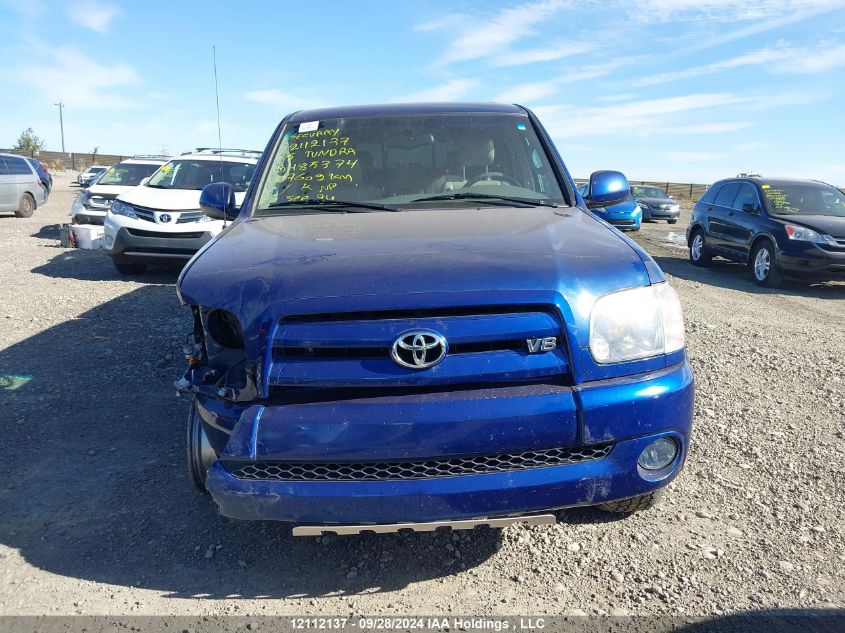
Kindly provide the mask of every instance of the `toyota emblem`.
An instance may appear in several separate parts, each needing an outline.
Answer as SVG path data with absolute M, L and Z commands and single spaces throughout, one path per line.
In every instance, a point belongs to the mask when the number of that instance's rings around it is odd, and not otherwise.
M 171 221 L 171 217 L 168 213 L 164 213 L 159 215 L 159 221 L 162 223 L 168 223 Z
M 443 336 L 436 332 L 428 330 L 417 330 L 404 333 L 395 340 L 391 349 L 391 356 L 394 361 L 401 366 L 413 369 L 425 369 L 437 365 L 446 356 L 448 347 L 446 340 Z

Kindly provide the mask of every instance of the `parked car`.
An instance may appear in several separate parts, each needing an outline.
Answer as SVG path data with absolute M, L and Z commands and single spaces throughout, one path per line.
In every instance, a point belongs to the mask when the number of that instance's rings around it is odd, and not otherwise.
M 716 255 L 748 265 L 755 283 L 762 286 L 777 287 L 785 276 L 816 280 L 845 279 L 845 194 L 837 188 L 819 181 L 766 178 L 734 178 L 720 181 L 713 185 L 694 206 L 692 219 L 686 231 L 691 263 L 698 266 L 707 266 Z
M 554 522 L 553 509 L 593 504 L 615 513 L 647 509 L 683 466 L 693 414 L 693 376 L 684 352 L 684 332 L 679 299 L 650 255 L 588 212 L 544 128 L 529 110 L 512 105 L 439 103 L 344 107 L 296 112 L 281 120 L 240 207 L 233 185 L 219 181 L 205 187 L 199 202 L 207 215 L 233 223 L 187 263 L 178 280 L 178 295 L 195 319 L 186 352 L 190 366 L 176 386 L 194 396 L 188 422 L 188 462 L 197 486 L 209 492 L 224 516 L 292 522 L 295 535 L 503 525 L 517 521 Z M 593 203 L 611 206 L 630 197 L 628 182 L 618 171 L 594 172 L 589 189 Z
M 72 223 L 102 225 L 109 207 L 117 196 L 142 183 L 173 157 L 168 156 L 154 155 L 138 155 L 112 166 L 100 175 L 95 183 L 79 191 L 71 206 Z
M 205 185 L 223 180 L 231 184 L 235 200 L 240 203 L 251 181 L 260 152 L 249 150 L 223 150 L 201 149 L 196 152 L 179 156 L 162 165 L 147 182 L 118 195 L 107 212 L 104 222 L 104 242 L 117 270 L 124 274 L 138 274 L 144 272 L 149 264 L 187 260 L 224 228 L 224 221 L 206 216 L 200 209 L 200 193 Z
M 48 196 L 52 188 L 52 176 L 45 164 L 33 158 L 25 158 L 34 168 L 45 188 Z
M 654 186 L 640 185 L 631 185 L 632 196 L 641 208 L 643 221 L 651 221 L 659 219 L 666 219 L 670 225 L 677 223 L 680 213 L 680 207 L 676 200 L 670 197 L 664 190 Z
M 599 217 L 620 230 L 627 231 L 639 231 L 641 227 L 642 211 L 634 198 L 630 195 L 619 201 L 610 205 L 592 200 L 590 196 L 590 182 L 578 186 L 578 192 L 582 197 L 588 209 Z
M 17 217 L 23 218 L 31 217 L 38 206 L 46 202 L 47 196 L 47 190 L 32 165 L 23 157 L 14 154 L 0 153 L 0 211 L 13 211 Z
M 78 174 L 77 178 L 77 182 L 79 185 L 84 187 L 88 185 L 102 173 L 108 169 L 108 166 L 93 165 Z

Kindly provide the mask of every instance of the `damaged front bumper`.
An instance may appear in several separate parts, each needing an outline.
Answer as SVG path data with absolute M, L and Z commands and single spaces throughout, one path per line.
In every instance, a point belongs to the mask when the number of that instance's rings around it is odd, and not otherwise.
M 479 392 L 457 391 L 434 394 L 402 395 L 302 403 L 242 402 L 194 389 L 202 424 L 220 458 L 209 467 L 206 486 L 224 516 L 247 520 L 278 520 L 303 525 L 372 525 L 470 520 L 486 517 L 518 516 L 574 506 L 591 505 L 646 494 L 667 485 L 677 474 L 685 461 L 693 410 L 693 377 L 686 361 L 662 370 L 618 379 L 596 381 L 573 387 L 549 386 L 493 388 Z M 479 472 L 449 471 L 455 464 L 505 454 L 540 455 L 569 448 L 579 450 L 602 446 L 608 450 L 579 461 Z M 679 448 L 675 460 L 660 471 L 646 471 L 637 464 L 643 449 L 659 437 L 671 437 Z M 436 467 L 441 462 L 448 464 L 439 475 L 400 477 L 393 472 Z M 381 479 L 369 467 L 389 473 Z M 343 474 L 333 480 L 326 470 Z

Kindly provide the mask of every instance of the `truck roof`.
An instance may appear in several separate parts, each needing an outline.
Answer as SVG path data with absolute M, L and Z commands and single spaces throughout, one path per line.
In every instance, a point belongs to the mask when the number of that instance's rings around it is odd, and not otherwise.
M 441 102 L 443 103 L 409 103 L 377 104 L 335 107 L 304 110 L 293 113 L 288 121 L 296 123 L 327 119 L 373 116 L 441 114 L 448 113 L 469 113 L 488 114 L 492 113 L 521 114 L 526 112 L 519 106 L 510 104 L 484 103 Z

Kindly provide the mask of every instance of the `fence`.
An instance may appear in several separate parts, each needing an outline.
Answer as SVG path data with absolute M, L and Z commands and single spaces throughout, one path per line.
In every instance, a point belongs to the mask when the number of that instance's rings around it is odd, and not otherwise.
M 0 149 L 0 152 L 10 153 L 35 158 L 53 170 L 66 169 L 77 171 L 81 171 L 93 164 L 109 166 L 131 156 L 125 155 L 82 153 L 67 153 L 43 150 L 36 151 L 5 149 Z
M 630 185 L 639 185 L 654 186 L 664 190 L 673 198 L 698 200 L 709 187 L 709 184 L 684 183 L 676 183 L 664 181 L 640 181 L 630 180 Z M 588 183 L 588 179 L 575 179 L 576 184 Z

